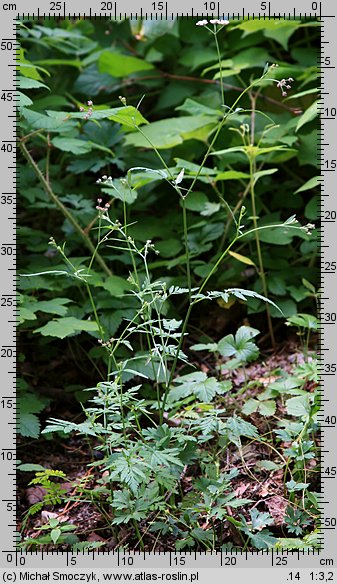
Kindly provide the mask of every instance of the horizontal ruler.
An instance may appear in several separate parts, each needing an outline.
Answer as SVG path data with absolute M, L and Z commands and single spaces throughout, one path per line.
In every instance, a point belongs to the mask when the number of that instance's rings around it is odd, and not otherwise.
M 274 18 L 281 19 L 334 17 L 333 4 L 330 0 L 331 10 L 327 10 L 329 2 L 305 1 L 296 4 L 285 1 L 281 3 L 264 1 L 243 2 L 231 6 L 226 2 L 196 0 L 196 2 L 188 0 L 182 5 L 176 0 L 151 2 L 151 0 L 140 1 L 128 0 L 128 2 L 118 1 L 100 0 L 93 3 L 87 1 L 71 0 L 64 1 L 56 0 L 51 0 L 44 2 L 33 0 L 28 3 L 22 0 L 15 2 L 0 3 L 0 8 L 8 16 L 13 14 L 26 18 L 72 18 L 82 14 L 85 18 L 146 18 L 156 20 L 172 19 L 177 17 L 196 18 L 203 15 L 225 17 L 231 20 L 244 18 L 249 19 L 269 19 Z
M 223 567 L 234 568 L 246 567 L 254 560 L 254 567 L 266 568 L 271 567 L 287 567 L 295 569 L 302 567 L 309 569 L 333 568 L 336 562 L 334 557 L 329 557 L 321 550 L 289 550 L 277 552 L 270 550 L 247 552 L 233 549 L 234 550 L 207 552 L 150 552 L 119 550 L 107 552 L 97 550 L 73 553 L 69 551 L 53 551 L 47 552 L 31 551 L 21 551 L 15 552 L 3 550 L 2 555 L 2 565 L 7 567 L 37 569 L 41 567 L 75 568 L 91 569 L 93 560 L 98 568 L 119 568 L 146 569 L 150 567 L 156 569 L 180 568 L 189 569 L 219 568 Z

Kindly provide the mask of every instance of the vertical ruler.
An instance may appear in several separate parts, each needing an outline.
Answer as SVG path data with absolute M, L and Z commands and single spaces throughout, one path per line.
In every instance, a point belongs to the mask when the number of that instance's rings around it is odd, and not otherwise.
M 16 238 L 17 216 L 16 198 L 17 186 L 16 151 L 17 129 L 17 116 L 16 105 L 18 98 L 16 92 L 16 60 L 19 43 L 17 38 L 16 21 L 12 12 L 13 6 L 2 4 L 3 13 L 9 12 L 8 18 L 3 18 L 7 25 L 1 27 L 0 44 L 0 65 L 1 69 L 0 84 L 0 109 L 1 121 L 0 144 L 1 183 L 0 206 L 0 378 L 1 382 L 0 401 L 0 429 L 1 443 L 0 454 L 2 487 L 1 492 L 1 523 L 4 527 L 4 537 L 10 546 L 14 546 L 16 539 L 16 474 L 15 470 L 16 460 L 16 321 L 17 317 L 16 300 L 16 265 L 17 251 Z

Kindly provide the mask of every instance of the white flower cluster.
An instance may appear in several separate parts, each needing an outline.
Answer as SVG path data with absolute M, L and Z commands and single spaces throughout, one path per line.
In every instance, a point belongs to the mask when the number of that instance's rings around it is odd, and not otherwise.
M 111 183 L 113 179 L 112 178 L 111 176 L 103 175 L 102 178 L 97 179 L 96 184 L 104 183 L 102 184 Z
M 197 22 L 196 21 L 196 26 L 207 26 L 207 24 L 220 25 L 222 26 L 230 24 L 228 20 L 218 19 L 213 19 L 209 21 L 204 19 Z

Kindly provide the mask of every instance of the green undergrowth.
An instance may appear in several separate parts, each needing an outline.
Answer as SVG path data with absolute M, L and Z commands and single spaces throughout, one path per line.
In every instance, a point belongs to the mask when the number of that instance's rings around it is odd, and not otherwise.
M 91 484 L 77 476 L 74 495 L 63 489 L 64 472 L 42 464 L 31 484 L 41 486 L 43 497 L 23 514 L 21 547 L 68 546 L 75 550 L 103 547 L 113 537 L 115 546 L 140 549 L 258 549 L 310 549 L 319 546 L 319 448 L 317 360 L 313 349 L 318 328 L 316 314 L 319 295 L 316 284 L 318 195 L 316 67 L 317 22 L 218 22 L 99 21 L 66 20 L 21 23 L 20 77 L 22 244 L 24 250 L 19 292 L 22 376 L 19 395 L 21 436 L 26 439 L 67 443 L 73 435 L 82 438 L 92 455 L 88 465 Z M 259 339 L 264 336 L 270 349 L 276 351 L 280 326 L 298 339 L 293 361 L 286 371 L 276 364 L 270 372 L 261 362 Z M 76 524 L 76 502 L 100 513 L 102 540 L 86 540 L 86 529 Z M 39 415 L 55 403 L 54 383 L 73 403 L 70 415 L 51 415 L 41 431 Z M 225 314 L 229 325 L 214 333 L 212 311 Z M 262 378 L 254 374 L 254 366 L 262 368 Z M 35 461 L 20 468 L 33 471 Z

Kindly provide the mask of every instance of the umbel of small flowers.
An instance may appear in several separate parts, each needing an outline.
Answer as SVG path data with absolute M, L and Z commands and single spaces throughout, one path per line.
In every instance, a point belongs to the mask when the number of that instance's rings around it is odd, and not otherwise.
M 291 77 L 287 78 L 289 79 L 283 79 L 279 80 L 271 78 L 268 79 L 276 83 L 277 88 L 279 88 L 283 97 L 287 97 L 287 92 L 292 88 L 291 85 L 294 81 L 295 80 Z M 266 67 L 265 71 L 269 69 L 269 71 L 271 71 L 279 66 L 277 65 L 279 64 L 271 64 L 270 66 L 266 65 Z
M 285 90 L 290 90 L 291 88 L 291 84 L 294 80 L 294 79 L 290 77 L 287 79 L 283 79 L 277 82 L 277 86 L 280 90 L 282 94 L 283 98 L 287 96 L 287 91 Z
M 212 33 L 215 31 L 218 32 L 222 29 L 216 29 L 217 25 L 222 27 L 229 24 L 229 20 L 219 19 L 214 19 L 208 20 L 204 19 L 197 22 L 196 21 L 196 26 L 208 28 L 207 29 L 212 32 Z M 207 25 L 210 24 L 214 26 L 214 31 Z
M 110 203 L 105 203 L 104 207 L 101 206 L 102 202 L 102 198 L 97 198 L 97 202 L 96 209 L 101 212 L 106 212 L 108 211 L 110 207 Z

